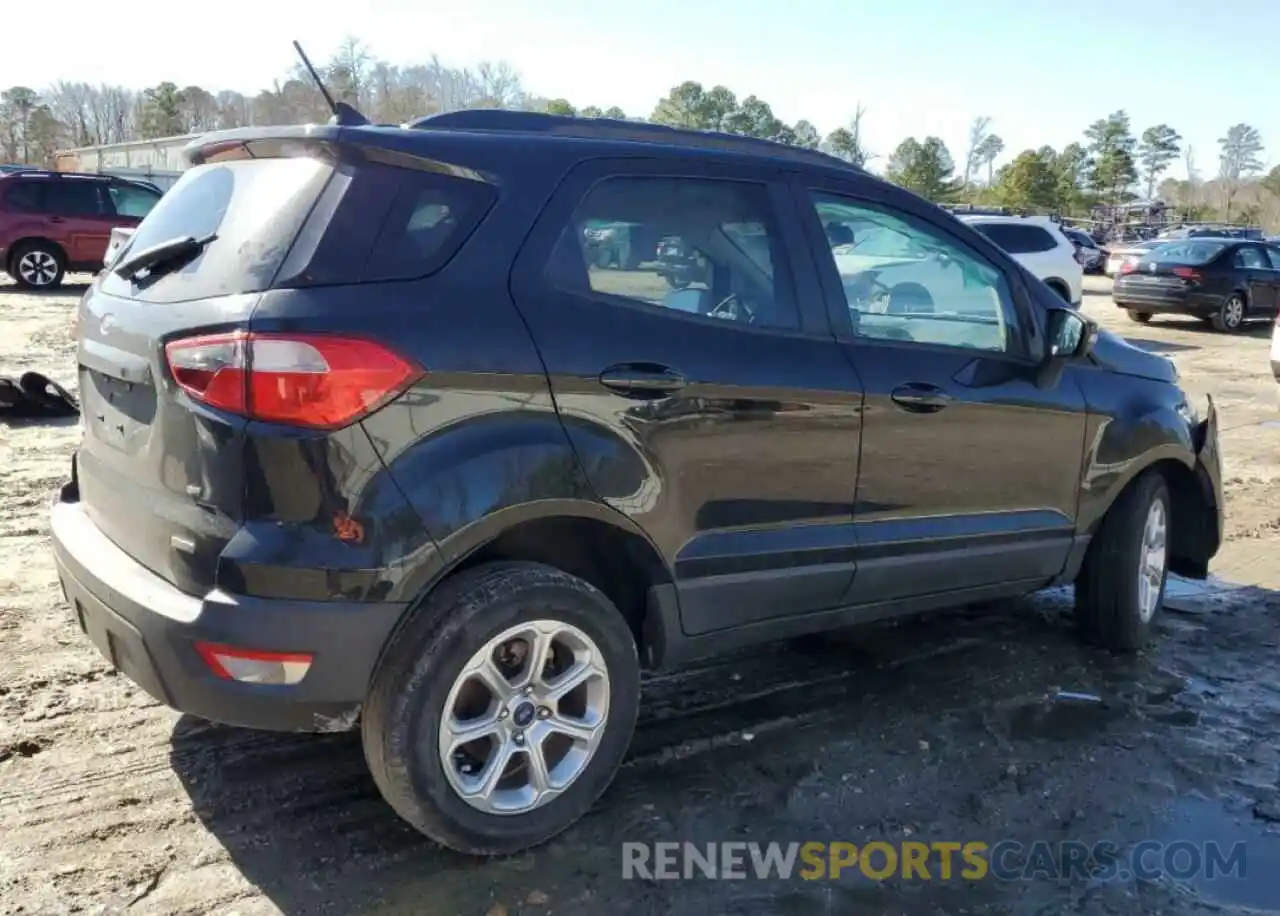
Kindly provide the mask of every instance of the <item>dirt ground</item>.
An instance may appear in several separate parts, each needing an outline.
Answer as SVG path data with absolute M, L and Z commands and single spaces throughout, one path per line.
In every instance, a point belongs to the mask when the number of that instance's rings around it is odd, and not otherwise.
M 1229 338 L 1176 319 L 1133 325 L 1109 301 L 1106 281 L 1089 279 L 1085 311 L 1176 361 L 1190 390 L 1213 394 L 1222 415 L 1229 531 L 1209 588 L 1173 583 L 1161 643 L 1137 658 L 1117 658 L 1079 645 L 1071 633 L 1066 589 L 1002 607 L 959 610 L 923 620 L 757 651 L 648 681 L 635 746 L 613 789 L 581 824 L 544 848 L 503 861 L 483 862 L 442 852 L 401 824 L 375 792 L 354 736 L 274 736 L 209 725 L 164 709 L 111 671 L 73 625 L 61 600 L 48 550 L 45 505 L 67 471 L 76 423 L 0 425 L 0 914 L 118 913 L 264 914 L 755 914 L 1174 914 L 1280 912 L 1280 590 L 1280 566 L 1269 557 L 1280 545 L 1280 415 L 1267 361 L 1268 326 Z M 622 880 L 622 841 L 873 841 L 1113 841 L 1124 851 L 1141 841 L 1245 844 L 1244 868 L 1233 877 L 1135 875 L 1130 868 L 1053 878 L 1034 870 L 1023 880 L 868 880 L 849 871 L 838 881 Z M 0 374 L 36 368 L 72 386 L 71 315 L 84 286 L 37 297 L 0 284 Z

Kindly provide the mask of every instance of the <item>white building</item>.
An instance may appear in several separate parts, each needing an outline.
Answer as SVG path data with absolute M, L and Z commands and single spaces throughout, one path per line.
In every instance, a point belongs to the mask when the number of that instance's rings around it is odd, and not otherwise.
M 166 191 L 189 166 L 181 151 L 200 134 L 185 135 L 65 150 L 55 153 L 55 170 L 62 172 L 105 174 L 125 178 L 144 179 Z

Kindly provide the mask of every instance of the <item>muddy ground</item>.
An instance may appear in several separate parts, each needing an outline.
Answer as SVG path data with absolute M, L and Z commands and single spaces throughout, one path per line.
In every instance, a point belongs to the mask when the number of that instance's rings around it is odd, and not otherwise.
M 1213 568 L 1222 581 L 1207 589 L 1174 585 L 1160 646 L 1137 658 L 1117 658 L 1079 646 L 1069 630 L 1069 592 L 761 651 L 649 681 L 634 750 L 612 790 L 583 823 L 543 849 L 500 862 L 480 862 L 440 851 L 401 824 L 376 794 L 354 737 L 266 735 L 209 725 L 166 710 L 111 672 L 70 621 L 59 594 L 46 540 L 45 500 L 66 473 L 76 424 L 0 425 L 0 913 L 433 914 L 936 914 L 1173 914 L 1280 911 L 1280 590 L 1280 472 L 1276 388 L 1267 368 L 1267 327 L 1229 338 L 1177 320 L 1132 325 L 1109 303 L 1105 281 L 1090 280 L 1086 311 L 1177 361 L 1189 389 L 1214 394 L 1222 413 L 1230 538 Z M 1124 849 L 1142 840 L 1245 843 L 1243 877 L 1133 876 L 1127 867 L 1053 880 L 1031 866 L 1027 880 L 869 882 L 850 871 L 838 881 L 628 881 L 621 879 L 622 841 L 841 840 L 871 841 L 1113 841 Z M 69 385 L 74 382 L 69 320 L 83 286 L 40 297 L 0 285 L 0 374 L 37 367 Z M 1053 699 L 1062 690 L 1098 699 Z

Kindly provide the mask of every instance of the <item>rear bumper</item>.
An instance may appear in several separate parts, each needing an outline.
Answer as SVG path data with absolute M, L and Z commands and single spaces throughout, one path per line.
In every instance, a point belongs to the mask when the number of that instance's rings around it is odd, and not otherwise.
M 1165 290 L 1126 288 L 1117 284 L 1113 289 L 1112 298 L 1117 306 L 1130 310 L 1154 313 L 1184 314 L 1202 316 L 1212 315 L 1221 305 L 1221 297 L 1210 296 L 1173 289 Z
M 301 602 L 234 596 L 216 589 L 202 597 L 183 593 L 133 560 L 98 530 L 79 503 L 58 498 L 51 511 L 52 538 L 58 575 L 79 626 L 112 665 L 157 700 L 177 710 L 214 721 L 246 727 L 282 731 L 341 731 L 355 726 L 376 661 L 406 607 L 403 603 Z M 312 666 L 299 684 L 288 686 L 245 684 L 217 677 L 193 648 L 200 641 L 266 651 L 312 653 Z

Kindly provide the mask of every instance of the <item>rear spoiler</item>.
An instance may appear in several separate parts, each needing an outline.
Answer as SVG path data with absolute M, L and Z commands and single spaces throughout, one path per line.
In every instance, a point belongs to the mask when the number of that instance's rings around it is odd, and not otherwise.
M 336 142 L 343 134 L 343 128 L 332 125 L 307 125 L 270 126 L 232 129 L 207 133 L 198 137 L 183 148 L 183 154 L 192 167 L 203 164 L 219 152 L 258 141 L 288 140 L 305 141 Z

